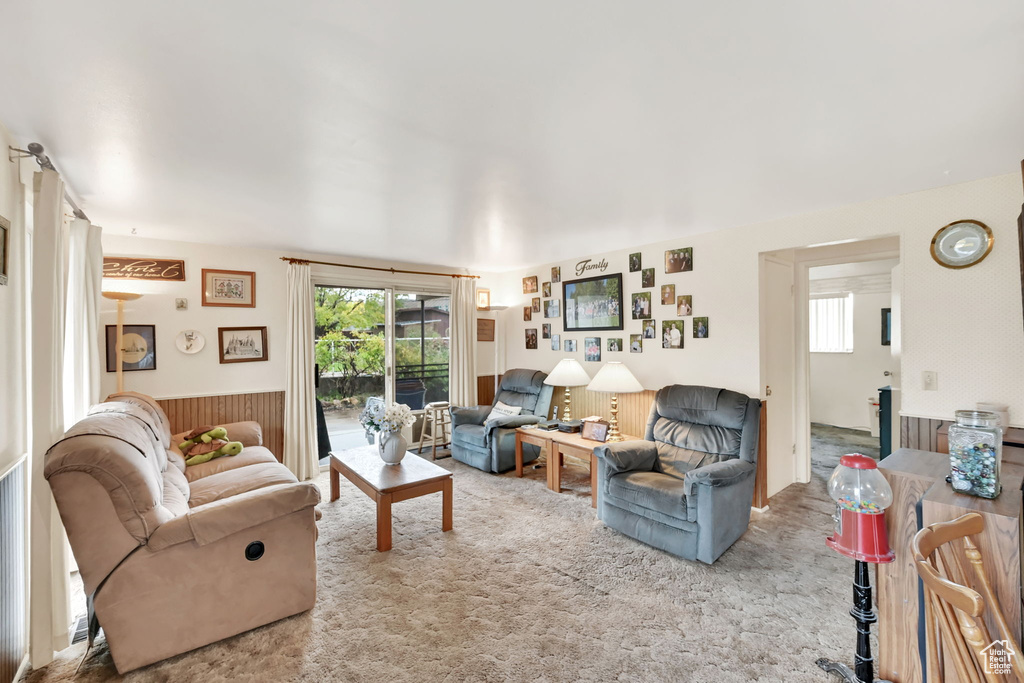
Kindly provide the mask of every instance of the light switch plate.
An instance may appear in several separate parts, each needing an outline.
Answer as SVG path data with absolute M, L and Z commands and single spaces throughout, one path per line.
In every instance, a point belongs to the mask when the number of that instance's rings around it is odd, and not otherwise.
M 922 371 L 922 389 L 929 391 L 937 391 L 937 373 L 934 371 Z

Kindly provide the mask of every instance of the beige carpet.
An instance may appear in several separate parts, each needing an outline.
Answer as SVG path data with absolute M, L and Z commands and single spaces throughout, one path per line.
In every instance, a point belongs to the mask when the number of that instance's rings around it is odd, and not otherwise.
M 755 515 L 747 534 L 713 566 L 685 561 L 643 545 L 603 526 L 590 506 L 587 469 L 570 465 L 565 479 L 572 492 L 557 494 L 544 487 L 544 469 L 531 470 L 523 481 L 510 474 L 495 477 L 446 458 L 437 462 L 455 473 L 455 530 L 440 533 L 440 494 L 397 504 L 394 508 L 394 550 L 377 554 L 373 502 L 343 479 L 341 500 L 329 504 L 326 472 L 318 480 L 325 497 L 319 542 L 319 601 L 314 610 L 129 674 L 128 681 L 703 681 L 823 681 L 829 678 L 814 665 L 817 657 L 852 659 L 854 627 L 848 614 L 853 563 L 826 549 L 823 539 L 830 532 L 832 507 L 825 493 L 821 467 L 810 485 L 794 485 L 773 499 L 770 512 Z M 33 683 L 70 680 L 84 650 L 84 643 L 69 648 L 53 664 L 26 677 Z M 84 682 L 113 680 L 117 676 L 102 640 L 76 680 Z

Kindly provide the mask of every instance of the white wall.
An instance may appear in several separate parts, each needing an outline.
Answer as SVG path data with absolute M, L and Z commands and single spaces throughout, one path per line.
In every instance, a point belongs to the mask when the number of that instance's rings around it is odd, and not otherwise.
M 26 232 L 23 217 L 24 208 L 20 182 L 18 162 L 7 162 L 7 145 L 18 146 L 5 128 L 0 123 L 0 147 L 5 153 L 0 159 L 0 215 L 12 222 L 8 261 L 9 278 L 7 286 L 0 286 L 0 389 L 0 477 L 19 458 L 26 453 L 28 448 L 27 438 L 26 377 L 27 360 L 24 338 L 27 323 L 25 300 L 26 295 L 24 253 Z
M 893 370 L 890 347 L 881 345 L 881 309 L 890 307 L 891 299 L 890 293 L 854 293 L 853 300 L 854 344 L 852 353 L 810 353 L 810 416 L 812 422 L 868 431 L 870 427 L 867 400 L 871 396 L 877 400 L 878 388 L 890 384 L 883 371 Z
M 694 339 L 688 323 L 684 350 L 645 349 L 643 354 L 604 354 L 604 360 L 623 360 L 648 390 L 674 382 L 723 386 L 761 397 L 758 316 L 758 253 L 887 235 L 899 235 L 902 265 L 903 414 L 948 419 L 956 409 L 982 400 L 1010 404 L 1012 423 L 1024 425 L 1024 352 L 1016 226 L 1022 198 L 1019 176 L 1010 174 L 773 221 L 645 245 L 640 233 L 635 248 L 609 252 L 581 252 L 579 258 L 608 259 L 608 273 L 623 272 L 628 294 L 639 289 L 640 273 L 628 273 L 628 253 L 641 250 L 645 266 L 656 266 L 656 286 L 675 282 L 678 294 L 693 294 L 695 314 L 710 317 L 710 339 Z M 543 342 L 538 350 L 525 350 L 524 329 L 542 325 L 544 319 L 522 322 L 522 309 L 531 296 L 522 294 L 521 277 L 537 274 L 545 282 L 553 264 L 562 267 L 563 280 L 572 279 L 575 259 L 505 274 L 493 299 L 511 307 L 505 314 L 508 347 L 507 365 L 550 370 L 565 353 L 552 351 Z M 930 239 L 939 228 L 962 217 L 984 221 L 995 233 L 995 248 L 982 264 L 963 270 L 950 270 L 937 265 L 929 255 Z M 665 249 L 694 247 L 694 271 L 666 276 L 662 263 Z M 920 380 L 922 370 L 938 371 L 938 391 L 923 391 Z M 659 321 L 675 317 L 671 309 L 655 303 L 653 316 Z M 639 321 L 627 320 L 622 337 L 641 331 Z M 582 333 L 574 334 L 581 347 L 576 356 L 582 363 Z M 583 363 L 592 376 L 600 364 Z M 561 332 L 561 320 L 552 320 L 554 331 Z M 603 340 L 618 333 L 601 332 Z
M 156 326 L 157 369 L 125 373 L 125 387 L 161 398 L 285 390 L 286 299 L 286 263 L 280 260 L 282 255 L 363 265 L 432 270 L 421 265 L 386 263 L 348 257 L 235 247 L 224 247 L 105 234 L 103 240 L 104 255 L 180 259 L 185 261 L 186 278 L 185 282 L 153 282 L 129 280 L 103 280 L 104 290 L 121 290 L 142 293 L 142 298 L 126 304 L 124 324 L 152 324 Z M 202 307 L 202 272 L 203 267 L 256 272 L 256 308 Z M 267 326 L 269 358 L 267 362 L 220 364 L 216 328 L 232 326 Z M 429 276 L 404 276 L 372 271 L 349 270 L 314 266 L 314 274 L 329 273 L 329 277 L 318 278 L 317 282 L 343 282 L 354 285 L 451 287 L 448 279 Z M 204 335 L 207 346 L 197 354 L 187 355 L 177 350 L 174 341 L 177 334 L 184 329 L 196 329 Z M 100 325 L 116 324 L 116 303 L 104 299 Z M 103 372 L 102 391 L 104 396 L 116 389 L 115 372 Z M 188 309 L 180 312 L 175 307 L 175 298 L 188 298 Z

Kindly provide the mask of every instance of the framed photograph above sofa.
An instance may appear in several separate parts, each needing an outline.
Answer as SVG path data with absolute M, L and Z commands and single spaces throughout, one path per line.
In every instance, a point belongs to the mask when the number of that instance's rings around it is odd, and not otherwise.
M 621 273 L 568 281 L 563 284 L 563 319 L 565 332 L 580 331 L 623 330 L 623 294 Z

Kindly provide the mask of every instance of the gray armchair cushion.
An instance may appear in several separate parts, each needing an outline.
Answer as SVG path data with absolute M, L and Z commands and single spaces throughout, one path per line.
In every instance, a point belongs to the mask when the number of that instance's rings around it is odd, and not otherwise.
M 610 475 L 631 471 L 651 471 L 658 456 L 658 452 L 655 444 L 649 441 L 626 441 L 607 444 L 595 447 L 594 454 L 605 462 Z
M 617 499 L 679 519 L 687 519 L 685 487 L 684 481 L 667 475 L 651 471 L 633 471 L 612 475 L 607 482 L 607 494 L 609 498 Z
M 483 405 L 474 407 L 456 407 L 454 406 L 449 409 L 452 419 L 452 425 L 453 429 L 465 424 L 474 425 L 482 425 L 492 407 Z
M 486 444 L 487 437 L 485 429 L 483 425 L 471 424 L 464 424 L 457 427 L 453 430 L 453 439 L 454 443 L 460 445 L 464 444 L 484 448 Z

